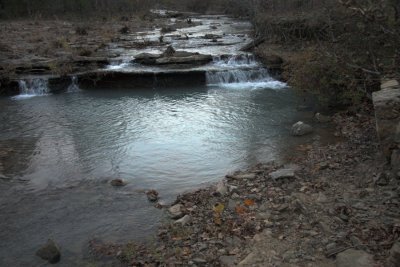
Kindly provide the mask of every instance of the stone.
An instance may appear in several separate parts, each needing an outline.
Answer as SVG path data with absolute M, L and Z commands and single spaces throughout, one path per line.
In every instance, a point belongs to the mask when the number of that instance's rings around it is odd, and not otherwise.
M 60 251 L 58 247 L 53 240 L 49 239 L 46 244 L 41 247 L 36 253 L 36 255 L 44 260 L 47 260 L 49 263 L 54 264 L 60 261 L 61 255 Z
M 158 192 L 155 190 L 150 190 L 146 192 L 146 193 L 148 200 L 152 202 L 156 202 L 158 199 Z
M 176 51 L 175 50 L 172 46 L 168 46 L 166 50 L 163 52 L 162 56 L 165 57 L 170 57 L 174 55 Z
M 361 250 L 349 249 L 337 254 L 336 259 L 336 267 L 373 267 L 374 265 L 373 257 L 369 254 Z
M 111 180 L 110 184 L 115 187 L 119 187 L 124 186 L 127 184 L 121 179 L 115 179 Z
M 204 39 L 218 39 L 223 37 L 221 35 L 211 34 L 205 34 Z
M 149 53 L 142 53 L 135 56 L 135 62 L 142 64 L 155 64 L 156 59 L 160 58 L 161 56 L 162 55 L 158 55 Z
M 294 136 L 301 136 L 309 134 L 313 132 L 313 128 L 309 125 L 304 123 L 304 122 L 299 121 L 292 126 L 291 130 L 291 134 Z
M 273 180 L 277 180 L 285 178 L 295 178 L 295 173 L 294 169 L 288 168 L 289 169 L 283 168 L 285 169 L 280 169 L 271 173 L 270 174 L 270 175 Z
M 398 134 L 400 119 L 400 87 L 395 82 L 391 82 L 390 86 L 387 85 L 387 83 L 382 84 L 382 90 L 373 93 L 372 95 L 375 112 L 376 123 L 379 140 L 384 154 L 388 159 L 390 159 L 393 148 L 398 146 L 398 141 L 395 140 L 398 139 Z
M 239 266 L 245 266 L 249 264 L 253 263 L 254 259 L 257 258 L 257 255 L 253 252 L 249 253 L 238 265 Z
M 222 196 L 226 195 L 228 192 L 228 188 L 224 181 L 220 181 L 216 186 L 216 192 Z
M 331 121 L 331 117 L 329 116 L 323 115 L 320 113 L 316 113 L 314 119 L 315 117 L 315 120 L 319 123 L 327 123 Z
M 180 219 L 177 220 L 173 223 L 177 224 L 181 224 L 183 226 L 191 222 L 192 218 L 190 217 L 192 216 L 186 215 Z
M 181 204 L 177 204 L 173 206 L 168 209 L 169 212 L 172 219 L 178 219 L 182 217 L 183 217 L 184 213 L 183 212 L 183 205 Z
M 194 55 L 186 56 L 182 57 L 178 56 L 162 57 L 155 60 L 155 64 L 158 65 L 163 65 L 180 64 L 199 65 L 206 64 L 212 61 L 212 57 L 211 55 L 193 54 Z
M 390 254 L 387 260 L 387 263 L 388 267 L 396 267 L 400 266 L 400 241 L 398 241 L 394 243 L 390 251 Z
M 244 179 L 254 179 L 256 177 L 256 173 L 242 173 L 244 174 L 239 174 L 231 176 L 228 177 L 230 178 L 239 180 Z
M 224 255 L 219 257 L 219 261 L 222 266 L 227 267 L 235 266 L 235 262 L 236 258 L 235 256 L 230 256 Z
M 381 85 L 381 89 L 387 89 L 392 88 L 399 87 L 399 82 L 396 80 L 388 80 L 390 81 L 383 82 Z
M 400 171 L 400 149 L 397 149 L 392 151 L 391 160 L 391 164 L 392 170 L 396 173 Z

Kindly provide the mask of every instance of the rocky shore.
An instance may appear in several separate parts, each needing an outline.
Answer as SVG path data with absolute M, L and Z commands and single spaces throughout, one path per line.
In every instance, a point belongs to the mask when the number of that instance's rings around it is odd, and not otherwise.
M 400 208 L 400 173 L 394 173 L 380 152 L 370 104 L 362 109 L 337 113 L 332 119 L 336 129 L 335 134 L 342 141 L 324 146 L 317 139 L 312 143 L 299 146 L 293 156 L 284 163 L 271 162 L 257 165 L 228 175 L 216 185 L 178 196 L 174 204 L 164 209 L 169 218 L 159 230 L 157 239 L 151 244 L 144 245 L 131 243 L 122 245 L 91 242 L 92 255 L 96 258 L 112 260 L 128 266 L 319 266 L 399 266 Z

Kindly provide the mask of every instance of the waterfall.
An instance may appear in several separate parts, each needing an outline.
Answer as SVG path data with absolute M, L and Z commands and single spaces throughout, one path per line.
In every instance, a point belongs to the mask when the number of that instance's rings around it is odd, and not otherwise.
M 32 79 L 21 80 L 17 83 L 19 83 L 19 86 L 20 94 L 15 97 L 19 98 L 29 98 L 29 97 L 45 95 L 49 94 L 48 81 L 47 79 L 43 78 L 34 78 Z
M 68 92 L 76 92 L 80 91 L 80 90 L 78 82 L 78 78 L 76 76 L 72 76 L 71 79 L 71 84 L 68 86 L 67 91 Z
M 286 87 L 286 84 L 275 80 L 271 77 L 267 69 L 259 62 L 257 60 L 254 55 L 243 55 L 223 56 L 214 58 L 213 66 L 216 66 L 208 71 L 207 72 L 207 85 L 239 89 L 245 88 L 249 89 L 266 88 L 278 89 Z

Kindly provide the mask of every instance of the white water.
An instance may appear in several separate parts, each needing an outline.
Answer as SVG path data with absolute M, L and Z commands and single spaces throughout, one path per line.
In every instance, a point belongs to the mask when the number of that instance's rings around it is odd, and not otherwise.
M 279 89 L 287 87 L 286 83 L 280 82 L 271 77 L 267 69 L 260 64 L 253 55 L 234 55 L 236 56 L 224 57 L 216 57 L 214 60 L 213 65 L 219 69 L 207 70 L 207 86 L 216 86 L 233 89 L 260 89 L 262 88 Z
M 38 96 L 49 95 L 48 80 L 44 78 L 33 78 L 35 79 L 20 80 L 19 83 L 20 94 L 12 98 L 17 99 L 23 99 L 30 98 L 36 96 Z

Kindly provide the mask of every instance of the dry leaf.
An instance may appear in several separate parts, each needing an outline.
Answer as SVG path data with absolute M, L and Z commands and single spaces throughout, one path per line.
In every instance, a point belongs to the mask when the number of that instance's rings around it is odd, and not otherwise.
M 244 202 L 245 205 L 248 206 L 254 206 L 255 205 L 255 201 L 252 199 L 245 199 Z
M 213 211 L 218 214 L 221 214 L 223 211 L 225 207 L 224 204 L 220 203 L 218 203 L 213 207 Z

